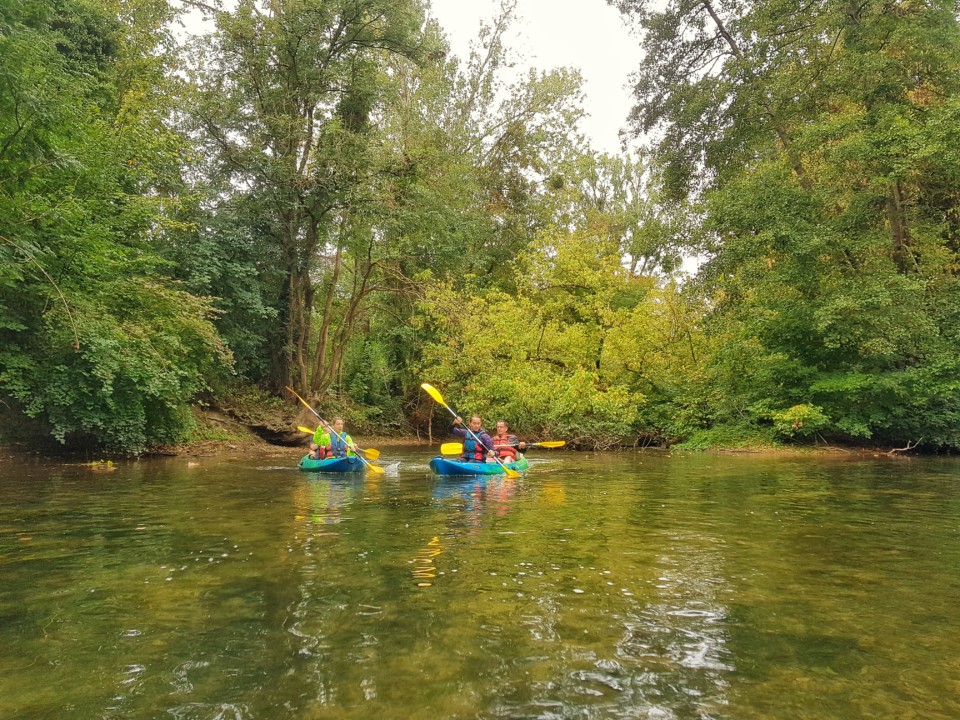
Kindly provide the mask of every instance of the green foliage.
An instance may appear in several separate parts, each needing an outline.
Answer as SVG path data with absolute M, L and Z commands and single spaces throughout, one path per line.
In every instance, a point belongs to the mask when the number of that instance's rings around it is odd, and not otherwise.
M 271 357 L 264 347 L 275 332 L 280 310 L 270 301 L 278 295 L 282 280 L 276 248 L 264 244 L 257 232 L 258 219 L 249 215 L 249 207 L 224 206 L 214 215 L 195 205 L 196 198 L 191 198 L 192 202 L 181 205 L 181 217 L 190 221 L 167 232 L 156 243 L 157 251 L 172 264 L 171 273 L 193 295 L 210 297 L 216 312 L 213 319 L 226 347 L 230 349 L 234 359 L 233 368 L 237 380 L 253 383 L 265 382 L 269 375 Z
M 617 5 L 640 18 L 648 51 L 637 83 L 636 129 L 659 131 L 654 155 L 672 194 L 693 199 L 702 221 L 698 229 L 714 239 L 699 280 L 712 309 L 703 327 L 707 344 L 703 370 L 675 399 L 684 412 L 683 431 L 735 426 L 763 435 L 772 423 L 781 435 L 801 436 L 813 424 L 819 434 L 845 440 L 903 444 L 923 438 L 928 447 L 955 446 L 952 369 L 960 348 L 952 328 L 957 266 L 960 157 L 956 150 L 956 96 L 960 86 L 960 28 L 953 3 L 858 4 L 827 0 L 803 6 L 766 0 L 731 7 L 675 4 L 655 8 L 645 0 L 620 0 Z M 816 408 L 820 414 L 803 419 L 796 408 Z
M 813 436 L 828 425 L 829 419 L 822 411 L 822 409 L 814 405 L 804 404 L 799 404 L 781 411 L 776 411 L 772 413 L 775 431 L 780 435 L 786 437 L 796 437 Z
M 754 427 L 741 422 L 728 425 L 724 424 L 714 425 L 708 428 L 698 429 L 690 433 L 682 443 L 678 443 L 675 447 L 685 450 L 706 450 L 714 448 L 745 449 L 759 449 L 776 447 L 777 439 L 770 428 Z
M 505 82 L 512 3 L 480 33 L 469 60 L 457 62 L 418 0 L 302 0 L 274 4 L 268 14 L 248 1 L 211 14 L 215 31 L 181 46 L 171 29 L 179 11 L 165 0 L 41 0 L 0 6 L 0 394 L 63 442 L 136 452 L 184 437 L 194 425 L 188 402 L 211 386 L 244 413 L 244 387 L 295 384 L 359 428 L 402 428 L 404 415 L 420 413 L 419 382 L 435 382 L 462 411 L 507 418 L 522 434 L 559 436 L 586 447 L 659 440 L 694 447 L 829 439 L 899 445 L 920 439 L 929 448 L 960 448 L 960 28 L 953 4 L 759 0 L 730 5 L 616 0 L 639 20 L 647 53 L 637 76 L 633 127 L 655 139 L 642 157 L 596 155 L 575 129 L 583 111 L 579 74 L 564 68 Z M 676 274 L 684 254 L 706 261 L 695 279 Z
M 154 443 L 174 441 L 193 425 L 188 401 L 206 385 L 206 379 L 230 361 L 210 322 L 210 305 L 162 279 L 163 262 L 150 250 L 149 241 L 165 226 L 159 192 L 169 155 L 157 151 L 173 136 L 149 132 L 145 127 L 153 116 L 135 88 L 138 68 L 128 51 L 126 28 L 100 6 L 81 2 L 49 2 L 29 13 L 3 15 L 7 23 L 0 45 L 0 208 L 5 220 L 0 261 L 0 393 L 17 401 L 27 415 L 42 419 L 58 441 L 137 453 Z
M 140 279 L 110 281 L 98 290 L 98 295 L 83 298 L 75 308 L 80 344 L 78 351 L 70 346 L 70 330 L 59 325 L 62 316 L 47 314 L 41 332 L 10 342 L 0 354 L 0 388 L 22 404 L 28 416 L 45 418 L 52 435 L 62 442 L 93 443 L 111 450 L 137 453 L 154 444 L 177 442 L 194 424 L 187 401 L 207 386 L 203 379 L 228 360 L 208 319 L 209 309 L 206 303 L 187 294 Z
M 661 401 L 670 393 L 670 383 L 695 363 L 697 341 L 691 333 L 696 312 L 682 300 L 675 285 L 658 285 L 653 279 L 634 277 L 621 265 L 616 242 L 603 242 L 606 232 L 601 224 L 570 234 L 557 231 L 543 235 L 535 252 L 529 253 L 514 284 L 521 290 L 514 296 L 491 289 L 479 289 L 468 295 L 459 294 L 450 283 L 437 283 L 423 305 L 426 326 L 436 334 L 436 341 L 426 349 L 422 376 L 450 391 L 462 412 L 479 413 L 486 418 L 503 417 L 522 433 L 564 437 L 575 444 L 593 447 L 610 447 L 639 434 L 661 434 L 651 397 Z
M 377 339 L 369 336 L 357 339 L 348 350 L 345 362 L 345 389 L 351 400 L 366 407 L 362 422 L 367 425 L 395 423 L 401 418 L 400 397 L 397 384 L 399 379 L 398 362 L 392 355 L 393 344 L 386 339 L 390 336 L 386 334 Z

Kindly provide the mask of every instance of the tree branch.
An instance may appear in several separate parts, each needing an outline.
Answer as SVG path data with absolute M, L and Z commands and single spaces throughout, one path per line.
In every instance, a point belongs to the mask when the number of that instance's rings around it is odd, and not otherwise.
M 12 240 L 0 235 L 0 240 L 5 241 L 18 250 L 40 270 L 57 292 L 66 310 L 74 337 L 74 349 L 79 351 L 80 345 L 78 335 L 77 327 L 64 294 L 50 275 L 36 259 L 31 253 Z
M 889 456 L 893 457 L 900 453 L 905 453 L 915 449 L 923 439 L 922 436 L 919 440 L 912 444 L 909 440 L 906 446 L 902 448 L 896 448 L 892 449 L 885 454 Z
M 174 0 L 188 6 L 203 10 L 215 14 L 223 12 L 223 10 L 206 3 L 199 0 Z

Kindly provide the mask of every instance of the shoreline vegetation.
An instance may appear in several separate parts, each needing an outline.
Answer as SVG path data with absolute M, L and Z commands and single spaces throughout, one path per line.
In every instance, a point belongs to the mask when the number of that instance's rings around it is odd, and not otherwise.
M 296 425 L 310 425 L 313 418 L 305 414 L 274 416 L 269 422 L 262 414 L 258 418 L 259 422 L 252 426 L 242 419 L 205 408 L 194 408 L 197 425 L 190 438 L 180 443 L 155 446 L 137 455 L 106 452 L 92 448 L 65 448 L 47 438 L 41 442 L 24 438 L 14 441 L 6 440 L 0 434 L 0 452 L 9 457 L 43 456 L 73 461 L 81 459 L 95 470 L 108 472 L 112 463 L 135 458 L 188 457 L 203 457 L 250 454 L 291 457 L 301 451 L 305 453 L 309 446 L 304 434 L 295 429 Z M 681 443 L 656 445 L 637 442 L 620 443 L 609 447 L 595 448 L 568 444 L 565 452 L 615 452 L 706 453 L 774 456 L 822 456 L 905 459 L 920 455 L 915 444 L 900 448 L 886 448 L 862 445 L 842 445 L 819 442 L 815 444 L 775 444 L 749 441 L 739 445 L 723 446 L 689 447 Z M 451 438 L 443 432 L 447 426 L 440 424 L 431 442 L 425 433 L 419 435 L 412 431 L 384 433 L 375 431 L 356 435 L 364 446 L 377 448 L 410 447 L 434 448 Z
M 434 382 L 455 409 L 508 420 L 523 434 L 565 439 L 573 448 L 662 445 L 693 450 L 876 446 L 889 456 L 960 451 L 960 22 L 952 0 L 890 4 L 829 0 L 791 5 L 765 0 L 723 5 L 611 0 L 643 46 L 621 153 L 600 153 L 582 136 L 582 79 L 575 68 L 550 68 L 511 78 L 514 2 L 507 0 L 477 33 L 470 58 L 457 58 L 421 0 L 315 0 L 206 3 L 169 0 L 35 0 L 0 4 L 0 415 L 0 438 L 122 456 L 245 443 L 247 430 L 268 443 L 297 443 L 290 388 L 361 435 L 424 436 L 450 420 L 420 386 Z M 204 15 L 203 29 L 185 33 L 186 10 Z

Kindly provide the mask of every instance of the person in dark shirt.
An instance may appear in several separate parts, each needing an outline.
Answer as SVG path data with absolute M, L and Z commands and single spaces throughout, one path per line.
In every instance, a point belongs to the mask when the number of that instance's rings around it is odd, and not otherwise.
M 484 462 L 489 458 L 493 462 L 493 450 L 494 444 L 492 438 L 482 427 L 482 420 L 479 415 L 472 416 L 468 425 L 464 428 L 462 418 L 457 415 L 451 433 L 463 439 L 463 449 L 461 453 L 461 460 L 475 462 Z

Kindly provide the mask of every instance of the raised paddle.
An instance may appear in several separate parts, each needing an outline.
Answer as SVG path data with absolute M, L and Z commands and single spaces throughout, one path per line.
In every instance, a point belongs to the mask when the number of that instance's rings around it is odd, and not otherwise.
M 454 454 L 460 454 L 462 451 L 462 443 L 451 442 L 442 444 L 440 452 L 445 455 Z M 544 442 L 526 443 L 526 447 L 536 447 L 557 448 L 565 445 L 567 441 L 542 441 Z M 502 447 L 519 447 L 514 445 L 505 446 L 495 445 L 494 449 Z
M 367 458 L 373 461 L 377 460 L 381 454 L 379 450 L 373 449 L 363 449 L 358 446 L 355 446 L 357 450 L 362 451 Z M 313 436 L 316 431 L 304 426 L 297 426 L 297 429 L 301 432 Z
M 331 433 L 335 435 L 343 442 L 345 447 L 349 447 L 344 437 L 338 433 L 301 397 L 290 387 L 286 385 L 285 389 L 295 396 L 320 422 L 328 427 Z M 368 467 L 372 471 L 376 474 L 383 474 L 385 471 L 380 467 L 367 461 L 362 455 L 358 454 L 355 456 Z
M 431 385 L 427 383 L 422 383 L 421 386 L 433 399 L 444 407 L 452 414 L 454 418 L 458 417 L 457 413 L 450 408 L 445 402 L 439 391 Z M 495 461 L 501 466 L 509 478 L 518 478 L 520 473 L 510 468 L 497 457 L 494 456 Z M 464 428 L 473 438 L 478 445 L 485 447 L 471 429 L 465 425 Z

